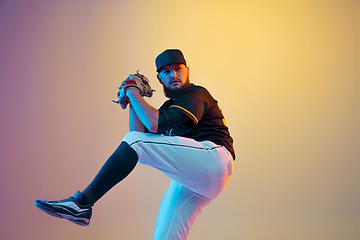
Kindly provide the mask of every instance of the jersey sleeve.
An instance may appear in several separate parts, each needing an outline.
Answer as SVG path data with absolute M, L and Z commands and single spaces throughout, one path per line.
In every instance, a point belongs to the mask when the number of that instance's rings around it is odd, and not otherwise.
M 192 86 L 185 90 L 181 95 L 181 96 L 174 100 L 168 100 L 159 110 L 158 133 L 174 128 L 180 125 L 184 125 L 190 128 L 196 126 L 201 119 L 204 115 L 213 105 L 217 104 L 216 100 L 210 98 L 203 92 L 202 88 Z
M 189 120 L 187 116 L 183 114 L 179 111 L 176 109 L 169 109 L 166 111 L 160 111 L 159 114 L 158 125 L 158 129 L 157 133 L 162 133 L 168 130 L 176 127 L 182 124 L 183 124 Z
M 168 108 L 171 109 L 176 109 L 188 117 L 193 122 L 194 126 L 199 122 L 207 111 L 208 110 L 216 103 L 210 100 L 202 91 L 198 90 L 196 91 L 190 91 L 189 93 L 185 94 L 184 94 L 174 101 L 174 103 Z

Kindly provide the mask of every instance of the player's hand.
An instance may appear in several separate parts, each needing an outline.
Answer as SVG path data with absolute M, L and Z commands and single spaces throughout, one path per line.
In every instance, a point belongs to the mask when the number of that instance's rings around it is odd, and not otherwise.
M 146 96 L 147 97 L 151 97 L 153 93 L 154 90 L 150 87 L 148 79 L 143 75 L 142 75 L 137 72 L 136 74 L 130 74 L 128 78 L 122 82 L 122 83 L 119 88 L 119 92 L 117 94 L 118 98 L 118 102 L 113 100 L 113 102 L 118 103 L 120 103 L 122 109 L 126 109 L 128 102 L 129 104 L 129 100 L 126 94 L 127 90 L 130 89 L 136 88 L 138 92 L 142 97 Z

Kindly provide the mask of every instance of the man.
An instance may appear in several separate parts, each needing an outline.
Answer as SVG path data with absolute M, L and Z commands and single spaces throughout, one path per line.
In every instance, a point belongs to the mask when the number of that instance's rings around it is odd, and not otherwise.
M 154 240 L 165 239 L 185 239 L 202 209 L 218 196 L 227 184 L 231 175 L 235 156 L 232 139 L 225 124 L 224 118 L 216 100 L 209 93 L 205 88 L 189 83 L 189 68 L 181 51 L 176 49 L 167 49 L 156 58 L 157 78 L 163 86 L 165 95 L 169 98 L 158 110 L 150 106 L 143 98 L 136 87 L 128 87 L 125 91 L 126 98 L 124 109 L 129 102 L 129 123 L 130 131 L 123 139 L 120 145 L 105 163 L 91 183 L 81 192 L 77 190 L 72 197 L 59 201 L 52 201 L 36 200 L 35 205 L 42 210 L 53 216 L 67 219 L 77 224 L 85 226 L 89 224 L 93 205 L 108 191 L 130 173 L 138 162 L 145 164 L 160 170 L 172 180 L 164 196 L 160 206 L 153 238 Z

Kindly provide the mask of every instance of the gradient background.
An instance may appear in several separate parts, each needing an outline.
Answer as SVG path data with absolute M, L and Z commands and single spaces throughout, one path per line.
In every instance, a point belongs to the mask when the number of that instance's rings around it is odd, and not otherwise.
M 205 209 L 190 233 L 188 240 L 239 240 L 305 240 L 354 240 L 360 238 L 359 149 L 359 112 L 360 106 L 359 65 L 360 1 L 220 1 L 126 0 L 120 1 L 58 0 L 0 0 L 0 200 L 0 240 L 19 239 L 43 240 L 54 239 L 107 239 L 138 240 L 151 239 L 160 202 L 169 182 L 161 172 L 139 164 L 127 179 L 113 189 L 96 204 L 89 227 L 81 227 L 64 220 L 49 217 L 34 207 L 35 199 L 61 199 L 72 195 L 75 190 L 83 190 L 128 131 L 128 113 L 110 101 L 116 97 L 117 89 L 123 79 L 138 69 L 149 78 L 156 93 L 148 102 L 158 108 L 165 99 L 161 85 L 156 81 L 154 58 L 166 48 L 182 48 L 190 68 L 192 83 L 206 86 L 220 104 L 235 142 L 237 157 L 232 178 L 224 192 Z

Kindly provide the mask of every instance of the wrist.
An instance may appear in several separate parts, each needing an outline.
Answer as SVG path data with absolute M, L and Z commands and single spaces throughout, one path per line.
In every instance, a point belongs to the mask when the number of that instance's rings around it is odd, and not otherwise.
M 125 94 L 128 98 L 129 97 L 134 94 L 140 94 L 140 90 L 136 87 L 132 86 L 128 86 L 130 87 L 126 88 Z

